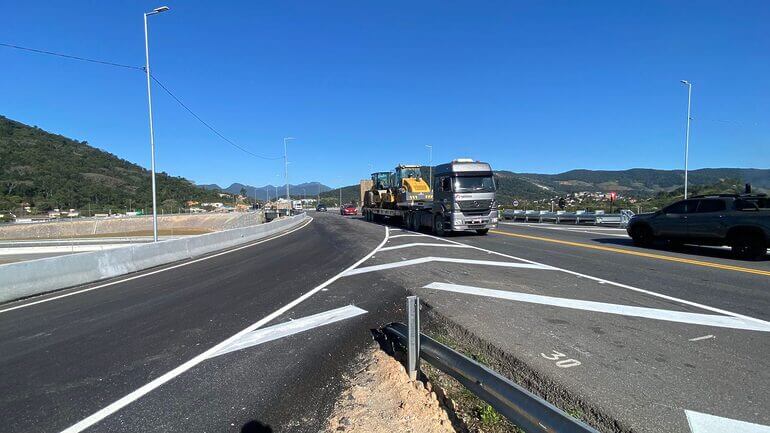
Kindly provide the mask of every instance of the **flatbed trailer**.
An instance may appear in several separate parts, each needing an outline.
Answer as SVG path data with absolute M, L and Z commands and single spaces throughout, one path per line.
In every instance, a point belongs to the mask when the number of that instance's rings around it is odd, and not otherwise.
M 433 233 L 441 236 L 451 231 L 466 231 L 473 230 L 483 235 L 497 226 L 499 216 L 495 196 L 495 187 L 492 169 L 487 163 L 463 159 L 440 165 L 435 167 L 432 190 L 427 200 L 415 200 L 413 204 L 392 209 L 379 206 L 364 206 L 361 211 L 366 221 L 382 221 L 387 219 L 394 223 L 404 225 L 407 229 L 417 231 L 428 226 Z

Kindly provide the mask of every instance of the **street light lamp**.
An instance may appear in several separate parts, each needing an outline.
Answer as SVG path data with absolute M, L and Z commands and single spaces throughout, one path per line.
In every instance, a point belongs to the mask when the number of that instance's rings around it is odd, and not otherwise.
M 151 174 L 152 196 L 153 220 L 153 241 L 158 242 L 157 205 L 156 182 L 155 173 L 155 155 L 154 136 L 151 93 L 151 80 L 149 56 L 148 27 L 148 16 L 158 14 L 170 9 L 166 6 L 156 8 L 151 12 L 144 13 L 145 50 L 146 56 L 146 62 L 145 67 L 147 86 L 149 121 L 151 152 Z
M 688 167 L 689 145 L 690 134 L 691 112 L 691 105 L 692 83 L 686 80 L 681 80 L 680 82 L 688 87 L 688 97 L 687 114 L 686 131 L 685 154 L 684 186 L 684 198 L 687 199 L 688 195 Z
M 287 201 L 290 200 L 289 180 L 288 175 L 288 171 L 287 148 L 287 142 L 290 140 L 294 140 L 294 138 L 292 137 L 286 137 L 283 139 L 284 147 L 284 156 L 285 170 L 286 192 L 286 197 Z

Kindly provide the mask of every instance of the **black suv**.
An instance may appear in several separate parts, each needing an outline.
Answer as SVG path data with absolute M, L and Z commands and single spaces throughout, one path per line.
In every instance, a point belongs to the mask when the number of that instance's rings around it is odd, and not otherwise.
M 760 195 L 728 195 L 696 196 L 689 199 L 676 202 L 657 212 L 635 215 L 628 223 L 627 230 L 636 245 L 649 246 L 656 240 L 663 240 L 675 245 L 685 243 L 702 245 L 729 246 L 738 257 L 749 259 L 756 259 L 764 256 L 770 243 L 770 199 L 761 193 Z
M 316 208 L 316 211 L 319 212 L 326 212 L 327 210 L 326 206 L 323 204 L 318 204 Z

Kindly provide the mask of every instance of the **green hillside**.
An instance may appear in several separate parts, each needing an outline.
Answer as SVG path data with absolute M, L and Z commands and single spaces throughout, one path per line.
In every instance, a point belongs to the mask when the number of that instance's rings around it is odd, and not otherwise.
M 0 211 L 18 210 L 22 203 L 29 203 L 38 212 L 45 212 L 53 208 L 87 210 L 90 204 L 91 212 L 122 211 L 129 207 L 136 209 L 151 209 L 151 181 L 149 171 L 135 164 L 82 142 L 41 130 L 0 116 Z M 156 176 L 159 206 L 167 211 L 176 210 L 187 199 L 214 201 L 218 197 L 214 192 L 203 190 L 184 178 L 170 176 L 164 172 Z

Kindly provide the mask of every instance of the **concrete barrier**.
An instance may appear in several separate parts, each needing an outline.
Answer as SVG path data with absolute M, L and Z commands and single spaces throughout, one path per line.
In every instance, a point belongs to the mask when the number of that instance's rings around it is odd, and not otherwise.
M 0 265 L 0 303 L 74 286 L 101 280 L 181 260 L 187 259 L 260 239 L 297 226 L 306 220 L 306 213 L 258 225 L 177 239 L 162 241 L 155 243 L 139 244 L 108 250 L 83 253 Z

